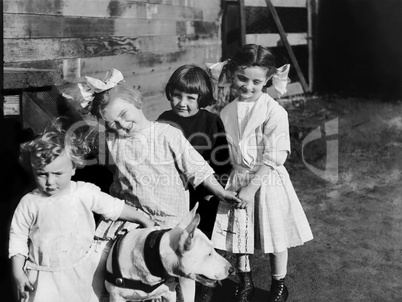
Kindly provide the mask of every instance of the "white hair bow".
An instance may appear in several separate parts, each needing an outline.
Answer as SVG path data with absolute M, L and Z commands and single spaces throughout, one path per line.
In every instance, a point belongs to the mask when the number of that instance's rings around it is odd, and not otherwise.
M 278 95 L 280 96 L 284 95 L 287 91 L 287 85 L 289 81 L 288 76 L 288 75 L 290 68 L 290 64 L 286 64 L 277 69 L 277 72 L 273 75 L 272 79 L 272 83 Z
M 116 86 L 120 82 L 124 80 L 124 78 L 122 74 L 119 70 L 115 69 L 111 69 L 107 71 L 104 80 L 100 80 L 95 78 L 85 76 L 86 83 L 78 83 L 78 86 L 82 96 L 83 96 L 84 102 L 81 103 L 81 106 L 85 108 L 94 98 L 94 93 L 99 93 L 110 89 Z
M 217 87 L 231 87 L 231 81 L 227 77 L 226 72 L 222 72 L 224 68 L 228 61 L 213 63 L 206 63 L 208 73 L 213 81 Z M 287 91 L 286 87 L 289 81 L 288 75 L 290 68 L 290 64 L 286 64 L 277 69 L 277 72 L 273 75 L 272 79 L 272 83 L 278 95 L 280 96 L 284 95 Z

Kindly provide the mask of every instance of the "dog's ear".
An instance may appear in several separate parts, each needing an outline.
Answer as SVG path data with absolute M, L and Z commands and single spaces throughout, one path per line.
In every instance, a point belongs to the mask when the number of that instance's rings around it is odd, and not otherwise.
M 194 245 L 194 234 L 196 229 L 200 222 L 200 215 L 196 214 L 193 219 L 183 232 L 180 239 L 180 248 L 182 252 L 188 251 L 192 249 Z
M 191 210 L 181 221 L 177 226 L 183 229 L 185 229 L 192 221 L 196 215 L 196 212 L 198 208 L 198 203 L 199 205 L 198 201 L 193 208 Z

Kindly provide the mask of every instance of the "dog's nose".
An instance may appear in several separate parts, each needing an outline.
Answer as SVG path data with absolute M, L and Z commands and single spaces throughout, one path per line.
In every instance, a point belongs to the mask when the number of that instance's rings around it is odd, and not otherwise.
M 235 269 L 231 266 L 228 271 L 229 273 L 229 275 L 234 275 L 235 273 Z

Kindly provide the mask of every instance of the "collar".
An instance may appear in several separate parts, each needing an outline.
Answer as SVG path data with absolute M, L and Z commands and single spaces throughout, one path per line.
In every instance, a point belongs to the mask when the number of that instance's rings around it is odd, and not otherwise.
M 160 243 L 162 236 L 171 229 L 165 229 L 163 230 L 157 230 L 150 233 L 147 237 L 145 241 L 144 250 L 144 257 L 145 263 L 151 274 L 158 277 L 165 279 L 170 277 L 163 265 L 160 254 Z
M 162 278 L 161 282 L 151 286 L 140 281 L 124 278 L 122 275 L 118 261 L 121 240 L 126 233 L 118 235 L 116 239 L 115 246 L 112 253 L 112 273 L 106 270 L 106 274 L 105 279 L 116 286 L 126 288 L 141 290 L 145 292 L 151 292 L 165 282 L 170 276 L 165 269 L 162 263 L 159 251 L 160 243 L 163 234 L 171 229 L 166 229 L 164 230 L 157 230 L 150 233 L 145 240 L 144 251 L 144 257 L 145 263 L 151 274 Z

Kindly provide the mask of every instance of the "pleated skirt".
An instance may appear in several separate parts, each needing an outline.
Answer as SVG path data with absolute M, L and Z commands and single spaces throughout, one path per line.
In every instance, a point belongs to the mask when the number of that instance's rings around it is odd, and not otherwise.
M 286 169 L 283 165 L 272 170 L 266 178 L 261 180 L 262 184 L 255 196 L 255 202 L 246 209 L 236 209 L 230 204 L 224 202 L 220 202 L 214 227 L 212 238 L 215 248 L 233 253 L 237 253 L 254 254 L 254 249 L 258 249 L 265 253 L 271 253 L 284 251 L 288 248 L 301 245 L 314 238 L 306 216 L 301 204 L 297 196 Z M 253 172 L 244 169 L 240 170 L 238 169 L 232 172 L 226 187 L 227 190 L 237 191 L 248 184 L 254 176 Z

